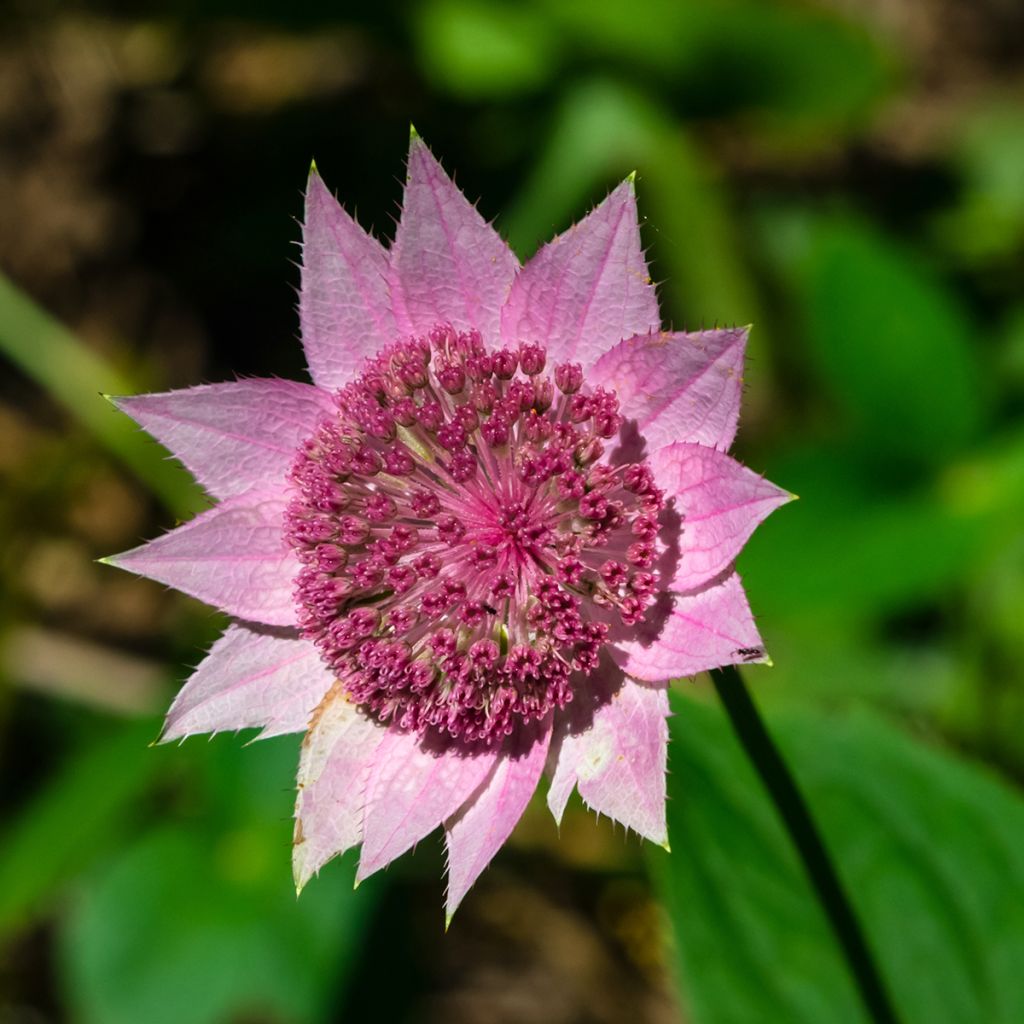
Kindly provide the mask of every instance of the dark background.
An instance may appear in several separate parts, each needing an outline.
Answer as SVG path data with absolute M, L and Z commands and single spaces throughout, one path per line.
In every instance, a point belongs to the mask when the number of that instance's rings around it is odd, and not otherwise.
M 202 504 L 193 486 L 97 396 L 257 375 L 304 376 L 294 297 L 302 190 L 311 157 L 347 207 L 385 239 L 393 232 L 410 121 L 524 259 L 635 169 L 643 229 L 666 320 L 678 327 L 754 322 L 739 455 L 802 498 L 762 528 L 739 563 L 775 666 L 747 675 L 808 792 L 907 1022 L 1024 1020 L 1024 840 L 1021 641 L 1024 618 L 1024 8 L 1014 0 L 775 0 L 524 0 L 435 0 L 421 4 L 21 3 L 0 10 L 0 351 L 0 704 L 0 1023 L 301 1022 L 358 1019 L 436 1022 L 828 1022 L 862 1019 L 820 915 L 765 801 L 717 716 L 704 679 L 680 684 L 670 763 L 672 856 L 649 850 L 574 804 L 559 836 L 538 800 L 442 938 L 443 859 L 435 838 L 352 894 L 352 864 L 332 864 L 296 904 L 288 869 L 296 737 L 247 746 L 237 736 L 150 749 L 171 694 L 223 624 L 205 607 L 93 561 L 158 533 Z

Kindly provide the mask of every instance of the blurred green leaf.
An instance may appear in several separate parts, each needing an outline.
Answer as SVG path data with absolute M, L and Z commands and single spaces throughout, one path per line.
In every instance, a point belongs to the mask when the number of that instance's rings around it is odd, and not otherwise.
M 766 4 L 757 0 L 634 0 L 629 4 L 573 0 L 548 0 L 543 4 L 570 40 L 604 60 L 632 65 L 678 81 L 688 105 L 710 113 L 755 112 L 776 127 L 821 127 L 860 121 L 886 89 L 892 76 L 892 58 L 862 28 L 833 14 L 788 4 Z
M 111 407 L 101 396 L 105 394 L 129 394 L 137 389 L 128 380 L 86 347 L 0 273 L 0 351 L 58 401 L 114 455 L 119 459 L 177 515 L 185 516 L 207 505 L 199 488 L 179 464 L 167 459 L 162 449 L 146 438 L 134 423 Z
M 67 921 L 63 938 L 63 959 L 78 1020 L 100 1024 L 212 1024 L 244 1019 L 303 1023 L 327 1019 L 328 1002 L 339 994 L 348 980 L 374 886 L 351 892 L 351 871 L 328 870 L 304 898 L 297 900 L 286 868 L 288 843 L 271 844 L 274 866 L 266 867 L 267 837 L 256 830 L 231 831 L 212 839 L 165 827 L 131 846 L 89 887 Z
M 879 616 L 937 596 L 974 570 L 983 568 L 1020 534 L 1020 509 L 1024 503 L 1024 437 L 1018 433 L 998 440 L 972 456 L 951 464 L 934 484 L 897 494 L 888 493 L 876 481 L 877 461 L 862 465 L 835 449 L 818 449 L 772 463 L 766 473 L 802 498 L 759 529 L 742 554 L 739 563 L 755 606 L 780 619 L 835 612 L 847 616 Z
M 1024 941 L 1024 805 L 1016 795 L 976 768 L 909 738 L 904 732 L 866 715 L 803 714 L 771 723 L 812 806 L 905 1024 L 1011 1024 L 1024 1018 L 1024 976 L 1019 969 L 1019 952 Z M 720 711 L 679 697 L 674 702 L 668 811 L 673 855 L 650 854 L 655 878 L 665 897 L 678 944 L 681 970 L 697 1024 L 863 1022 L 864 1018 L 829 931 L 785 834 Z
M 157 724 L 149 720 L 109 730 L 82 750 L 71 754 L 39 795 L 32 798 L 0 838 L 0 936 L 20 926 L 45 908 L 66 882 L 88 867 L 96 856 L 116 842 L 123 825 L 143 793 L 152 785 L 157 769 L 166 763 L 161 752 L 148 747 L 158 732 Z
M 874 446 L 878 458 L 892 453 L 933 462 L 974 437 L 986 407 L 977 341 L 964 311 L 949 290 L 892 241 L 864 225 L 840 222 L 821 224 L 815 234 L 803 269 L 809 333 L 814 356 L 831 390 L 847 408 L 866 444 Z
M 954 129 L 954 159 L 963 180 L 963 190 L 960 202 L 951 209 L 945 210 L 936 218 L 937 235 L 943 244 L 968 263 L 981 263 L 1013 256 L 1024 241 L 1024 116 L 1018 104 L 993 106 L 986 109 L 970 109 Z
M 557 55 L 556 40 L 539 13 L 526 4 L 484 3 L 473 0 L 435 0 L 420 7 L 416 21 L 420 58 L 430 76 L 442 87 L 471 99 L 507 96 L 542 85 L 554 71 Z

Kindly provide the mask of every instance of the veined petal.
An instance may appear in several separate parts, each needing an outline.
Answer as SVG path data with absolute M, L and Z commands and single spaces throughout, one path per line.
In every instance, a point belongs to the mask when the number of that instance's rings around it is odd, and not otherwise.
M 637 630 L 637 638 L 618 640 L 614 657 L 627 674 L 646 681 L 657 682 L 691 675 L 728 664 L 763 663 L 769 660 L 754 622 L 739 576 L 732 573 L 694 593 L 671 595 L 671 607 L 664 616 L 649 615 L 649 622 Z
M 626 422 L 635 421 L 636 433 L 646 442 L 648 452 L 673 441 L 693 442 L 726 450 L 731 446 L 737 427 L 742 388 L 743 363 L 748 334 L 747 327 L 690 332 L 659 332 L 628 337 L 600 356 L 588 377 L 593 384 L 616 390 Z
M 655 292 L 641 248 L 635 196 L 631 181 L 623 183 L 584 219 L 543 247 L 526 265 L 516 279 L 502 315 L 502 337 L 507 346 L 526 341 L 547 346 L 549 363 L 577 360 L 587 372 L 600 355 L 623 338 L 660 330 L 660 319 Z
M 227 500 L 155 540 L 104 560 L 131 572 L 157 580 L 219 608 L 237 618 L 268 625 L 289 626 L 297 622 L 292 590 L 300 565 L 283 534 L 283 519 L 287 502 L 281 494 L 251 491 Z
M 392 729 L 388 731 L 376 754 L 368 782 L 363 843 L 357 877 L 361 881 L 399 856 L 453 815 L 485 780 L 495 764 L 497 754 L 489 751 L 478 755 L 464 755 L 454 750 L 438 753 L 423 749 L 421 737 L 413 733 L 402 733 Z
M 303 742 L 299 766 L 293 863 L 294 879 L 299 890 L 329 860 L 358 844 L 362 840 L 366 787 L 375 754 L 385 735 L 385 728 L 363 715 L 348 699 L 338 683 L 315 711 L 308 734 Z
M 253 379 L 191 388 L 175 391 L 113 398 L 113 402 L 177 457 L 215 498 L 227 498 L 257 486 L 267 489 L 283 488 L 299 444 L 313 432 L 321 416 L 333 409 L 332 397 L 321 389 L 297 382 L 272 379 Z
M 450 921 L 462 899 L 514 829 L 535 790 L 544 768 L 551 737 L 551 720 L 550 716 L 536 729 L 523 729 L 503 753 L 493 772 L 484 785 L 446 825 L 446 842 L 448 854 L 448 885 L 446 905 L 447 920 Z
M 402 210 L 390 262 L 391 293 L 400 329 L 405 333 L 424 334 L 439 322 L 449 322 L 457 329 L 477 328 L 486 342 L 493 343 L 498 339 L 501 308 L 509 293 L 519 263 L 509 247 L 449 178 L 420 138 L 412 136 Z
M 694 590 L 720 574 L 732 563 L 755 529 L 772 511 L 791 500 L 792 496 L 720 451 L 697 444 L 675 443 L 655 451 L 649 461 L 659 487 L 675 500 L 674 510 L 681 518 L 678 561 L 670 569 L 672 578 L 664 583 L 667 589 L 683 592 Z
M 566 731 L 559 744 L 548 800 L 553 815 L 559 823 L 574 782 L 589 808 L 610 817 L 659 845 L 668 845 L 665 812 L 666 788 L 665 780 L 668 732 L 666 720 L 669 713 L 667 691 L 663 686 L 647 686 L 627 679 L 608 701 L 597 709 L 589 727 L 579 732 Z
M 197 734 L 262 726 L 261 738 L 306 730 L 313 712 L 333 683 L 333 677 L 321 660 L 313 644 L 299 637 L 254 629 L 240 624 L 231 624 L 174 699 L 161 740 L 167 741 Z
M 307 187 L 303 236 L 301 281 L 299 306 L 302 340 L 311 376 L 318 386 L 331 391 L 341 387 L 360 371 L 364 360 L 395 340 L 397 332 L 390 304 L 387 281 L 388 256 L 384 247 L 367 233 L 342 208 L 313 169 Z

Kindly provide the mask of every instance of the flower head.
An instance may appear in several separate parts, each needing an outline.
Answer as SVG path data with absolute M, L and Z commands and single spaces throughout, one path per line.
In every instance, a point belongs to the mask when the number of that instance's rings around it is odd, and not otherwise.
M 384 866 L 441 825 L 449 848 L 449 915 L 513 829 L 545 769 L 551 776 L 548 805 L 559 820 L 574 786 L 590 807 L 665 845 L 666 680 L 726 664 L 767 660 L 732 562 L 758 523 L 790 496 L 726 456 L 737 426 L 746 330 L 663 332 L 641 248 L 633 184 L 627 180 L 581 222 L 549 243 L 523 267 L 414 135 L 398 235 L 387 251 L 339 207 L 314 170 L 307 189 L 300 310 L 302 337 L 314 385 L 258 379 L 120 399 L 117 404 L 187 464 L 218 504 L 189 523 L 112 561 L 218 606 L 235 619 L 173 702 L 164 738 L 260 725 L 264 736 L 307 730 L 300 762 L 294 868 L 300 886 L 331 857 L 361 843 L 359 879 Z

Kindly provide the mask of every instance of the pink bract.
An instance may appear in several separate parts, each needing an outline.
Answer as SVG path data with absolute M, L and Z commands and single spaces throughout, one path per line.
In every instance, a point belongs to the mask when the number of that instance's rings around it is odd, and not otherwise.
M 745 329 L 664 332 L 641 247 L 633 183 L 627 180 L 582 221 L 542 248 L 525 266 L 454 185 L 420 139 L 413 137 L 397 238 L 387 250 L 343 211 L 313 170 L 306 195 L 300 311 L 303 344 L 314 384 L 256 379 L 118 399 L 116 403 L 180 459 L 217 502 L 194 520 L 110 561 L 216 605 L 235 620 L 182 689 L 169 712 L 164 739 L 255 726 L 268 735 L 307 730 L 299 768 L 294 870 L 300 888 L 330 858 L 361 843 L 358 879 L 371 875 L 442 825 L 448 849 L 448 917 L 512 831 L 545 771 L 552 777 L 547 802 L 558 821 L 574 786 L 588 806 L 664 846 L 668 680 L 727 664 L 767 660 L 733 562 L 757 524 L 791 496 L 728 457 L 740 406 Z

